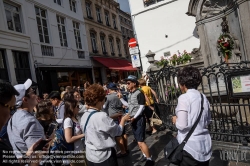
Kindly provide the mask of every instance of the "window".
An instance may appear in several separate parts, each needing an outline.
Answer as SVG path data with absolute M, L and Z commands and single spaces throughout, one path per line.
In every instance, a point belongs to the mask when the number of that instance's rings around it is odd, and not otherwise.
M 4 53 L 4 50 L 0 50 L 0 80 L 9 81 L 8 73 L 6 65 L 6 61 Z
M 49 38 L 48 28 L 47 24 L 47 20 L 46 11 L 40 8 L 36 7 L 35 6 L 36 17 L 38 30 L 40 42 L 45 43 L 50 43 Z
M 113 25 L 115 29 L 117 29 L 116 24 L 116 16 L 114 14 L 112 18 L 113 20 Z
M 61 46 L 65 46 L 66 47 L 68 46 L 67 43 L 66 31 L 65 24 L 65 18 L 61 17 L 62 16 L 57 16 L 57 20 L 59 35 Z
M 128 46 L 127 48 L 126 44 L 124 44 L 124 48 L 126 56 L 128 53 Z
M 87 16 L 88 18 L 92 18 L 91 8 L 91 4 L 88 2 L 84 3 L 86 4 L 86 8 Z
M 85 52 L 83 51 L 78 51 L 78 58 L 81 59 L 85 59 Z
M 44 56 L 54 56 L 53 49 L 53 47 L 52 46 L 42 45 L 41 44 L 41 49 L 43 57 Z
M 33 78 L 31 76 L 29 60 L 29 54 L 26 52 L 13 51 L 14 69 L 15 67 L 16 78 L 18 83 L 22 83 L 29 78 Z
M 114 47 L 113 38 L 109 38 L 110 50 L 112 55 L 115 55 L 114 51 Z
M 109 12 L 106 11 L 105 13 L 105 17 L 106 25 L 109 26 L 110 26 L 109 17 Z
M 101 14 L 101 9 L 97 7 L 96 9 L 97 21 L 101 23 L 102 23 Z
M 105 36 L 101 34 L 100 37 L 102 50 L 103 54 L 106 54 L 107 53 L 106 48 L 105 40 Z
M 122 33 L 123 36 L 125 33 L 124 27 L 121 27 Z
M 18 32 L 22 32 L 22 30 L 20 18 L 20 8 L 16 6 L 12 5 L 9 4 L 4 2 L 4 5 L 6 17 L 8 29 L 11 30 Z
M 80 34 L 80 24 L 76 22 L 73 21 L 74 36 L 75 36 L 76 47 L 79 49 L 82 49 L 82 46 Z
M 69 0 L 70 10 L 74 12 L 76 12 L 76 1 L 74 0 Z
M 97 53 L 97 47 L 96 34 L 94 32 L 90 32 L 90 36 L 91 42 L 93 53 Z
M 118 39 L 116 40 L 118 52 L 119 56 L 121 56 L 121 51 L 120 40 Z
M 164 1 L 162 0 L 143 0 L 145 8 L 146 7 L 152 5 L 161 1 Z
M 58 3 L 56 4 L 61 5 L 61 0 L 54 0 L 54 3 Z

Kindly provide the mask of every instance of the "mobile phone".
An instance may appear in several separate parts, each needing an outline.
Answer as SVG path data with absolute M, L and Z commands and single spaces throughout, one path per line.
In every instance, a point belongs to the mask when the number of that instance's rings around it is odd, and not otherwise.
M 43 146 L 44 148 L 45 146 L 50 140 L 41 140 L 41 141 L 38 145 L 34 150 L 34 151 L 43 150 Z
M 57 127 L 57 124 L 55 123 L 51 123 L 49 126 L 49 127 L 46 133 L 47 137 L 50 137 L 51 135 Z

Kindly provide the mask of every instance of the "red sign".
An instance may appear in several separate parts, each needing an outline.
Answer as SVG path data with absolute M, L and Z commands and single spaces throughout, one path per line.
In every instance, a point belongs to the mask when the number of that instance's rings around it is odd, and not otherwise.
M 129 47 L 132 48 L 137 46 L 137 42 L 135 38 L 131 38 L 128 43 Z

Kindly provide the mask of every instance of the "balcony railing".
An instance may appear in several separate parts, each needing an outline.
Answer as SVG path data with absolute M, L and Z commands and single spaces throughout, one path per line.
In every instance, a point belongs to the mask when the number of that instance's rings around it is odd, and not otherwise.
M 45 56 L 54 56 L 53 47 L 52 46 L 42 45 L 41 44 L 42 55 Z
M 143 0 L 144 4 L 145 7 L 155 4 L 161 1 L 164 1 L 162 0 Z

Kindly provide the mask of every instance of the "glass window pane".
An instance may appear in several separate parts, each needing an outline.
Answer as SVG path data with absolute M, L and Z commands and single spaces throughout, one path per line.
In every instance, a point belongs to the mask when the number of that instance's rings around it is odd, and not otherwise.
M 80 42 L 79 45 L 79 49 L 82 49 L 82 46 Z
M 67 40 L 65 38 L 64 42 L 64 46 L 69 46 L 67 44 Z
M 41 8 L 41 16 L 45 18 L 46 18 L 46 14 L 45 10 L 42 10 Z
M 44 27 L 43 26 L 44 34 L 44 35 L 48 35 L 48 29 Z
M 61 24 L 64 24 L 64 18 L 61 17 Z
M 41 25 L 41 21 L 39 17 L 37 17 L 37 24 L 40 25 Z
M 39 34 L 43 34 L 42 27 L 40 26 L 38 26 L 38 32 Z
M 60 19 L 59 16 L 55 16 L 57 17 L 57 22 L 60 23 Z
M 22 32 L 21 25 L 20 23 L 15 23 L 15 28 L 17 32 Z
M 39 34 L 40 42 L 44 42 L 43 37 L 43 35 L 41 34 Z
M 57 0 L 57 2 L 60 6 L 61 4 L 61 0 Z
M 14 14 L 13 18 L 14 16 L 15 27 L 17 32 L 21 32 L 21 24 L 19 16 L 19 14 L 14 13 Z
M 11 12 L 7 10 L 5 10 L 7 23 L 9 31 L 10 30 L 14 30 L 12 17 Z
M 47 27 L 47 23 L 46 19 L 42 19 L 42 23 L 44 27 Z
M 66 39 L 66 33 L 63 33 L 63 38 Z
M 65 27 L 66 26 L 61 26 L 62 28 L 62 32 L 66 32 Z
M 49 43 L 49 36 L 45 36 L 45 43 Z
M 40 12 L 39 8 L 35 7 L 35 9 L 36 15 L 40 16 Z

